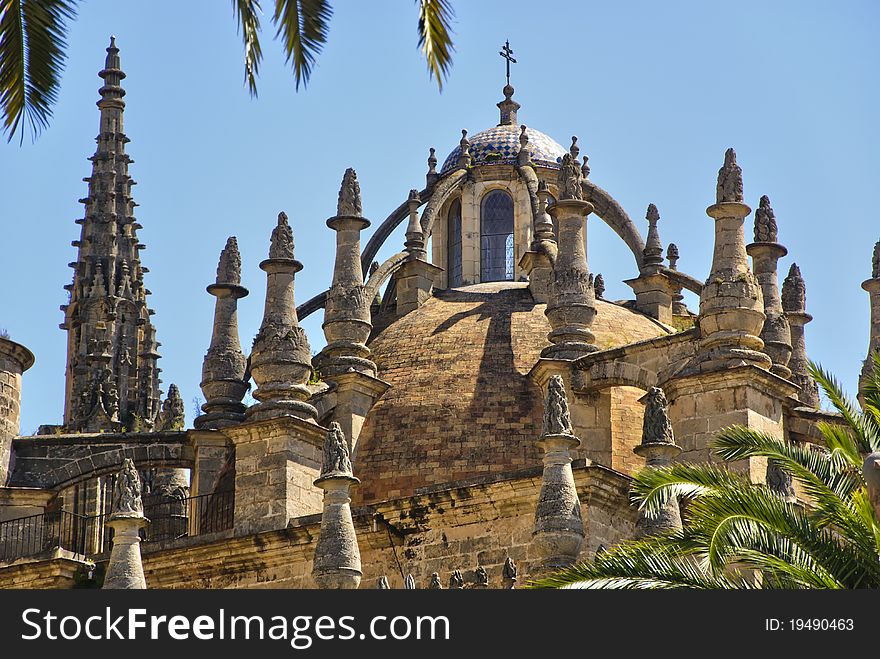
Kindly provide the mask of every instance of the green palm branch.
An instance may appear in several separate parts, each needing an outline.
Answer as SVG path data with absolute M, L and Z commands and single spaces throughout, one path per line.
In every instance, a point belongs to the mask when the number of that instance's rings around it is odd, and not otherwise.
M 673 496 L 688 502 L 683 528 L 640 540 L 622 543 L 589 562 L 569 567 L 530 585 L 539 588 L 867 588 L 880 588 L 880 525 L 862 474 L 864 455 L 878 450 L 880 440 L 880 353 L 872 355 L 874 370 L 862 385 L 863 404 L 861 412 L 846 396 L 835 378 L 813 363 L 809 370 L 842 420 L 838 423 L 818 424 L 826 446 L 802 446 L 766 433 L 739 426 L 724 429 L 714 440 L 713 451 L 725 462 L 764 457 L 790 476 L 800 492 L 800 500 L 791 501 L 766 486 L 750 483 L 746 477 L 717 464 L 675 464 L 662 468 L 647 468 L 635 477 L 631 492 L 632 500 L 648 518 L 656 516 Z
M 57 98 L 65 59 L 67 23 L 75 17 L 76 2 L 72 0 L 0 0 L 0 112 L 8 142 L 20 129 L 22 143 L 26 124 L 34 138 L 48 125 Z
M 76 17 L 77 0 L 0 0 L 0 109 L 4 131 L 9 141 L 20 130 L 22 143 L 26 124 L 34 139 L 48 126 L 57 97 L 66 56 L 67 24 Z M 333 10 L 328 0 L 275 0 L 272 21 L 288 62 L 292 67 L 296 89 L 307 86 L 320 53 L 326 43 Z M 449 0 L 418 0 L 418 45 L 428 64 L 429 75 L 436 80 L 441 90 L 451 66 L 453 49 L 451 24 L 454 15 Z M 234 17 L 244 45 L 245 83 L 251 95 L 257 97 L 257 80 L 263 55 L 260 40 L 262 10 L 260 0 L 232 0 Z

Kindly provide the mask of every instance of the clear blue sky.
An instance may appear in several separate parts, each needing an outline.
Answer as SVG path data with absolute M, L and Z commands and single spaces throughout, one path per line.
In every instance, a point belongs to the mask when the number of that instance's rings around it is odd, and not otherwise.
M 74 259 L 81 205 L 98 128 L 97 89 L 109 34 L 116 34 L 126 78 L 126 123 L 142 240 L 149 248 L 143 255 L 162 355 L 163 381 L 180 385 L 191 424 L 203 356 L 210 340 L 214 299 L 205 292 L 228 234 L 238 236 L 243 258 L 243 283 L 252 293 L 240 303 L 240 330 L 246 352 L 262 318 L 265 275 L 256 265 L 267 255 L 269 235 L 280 209 L 290 216 L 303 271 L 297 278 L 297 300 L 301 303 L 330 284 L 335 236 L 323 223 L 333 213 L 343 169 L 355 166 L 363 189 L 365 215 L 377 226 L 411 189 L 423 187 L 428 147 L 437 146 L 439 161 L 457 144 L 462 127 L 474 132 L 495 125 L 504 76 L 498 47 L 509 37 L 518 62 L 511 73 L 522 120 L 566 145 L 573 133 L 590 159 L 593 180 L 611 193 L 645 232 L 644 211 L 650 201 L 661 209 L 661 239 L 679 244 L 682 270 L 704 280 L 711 262 L 713 226 L 704 209 L 714 201 L 715 178 L 726 147 L 735 146 L 744 173 L 746 200 L 755 209 L 761 194 L 770 195 L 788 257 L 779 265 L 783 276 L 793 259 L 802 267 L 814 322 L 807 327 L 808 352 L 854 390 L 868 339 L 868 297 L 859 284 L 870 275 L 871 248 L 880 235 L 877 213 L 880 83 L 880 5 L 876 2 L 723 2 L 455 1 L 455 63 L 441 95 L 416 49 L 416 8 L 412 0 L 337 1 L 327 44 L 307 91 L 296 92 L 267 15 L 259 100 L 250 99 L 243 85 L 242 50 L 229 3 L 216 0 L 132 2 L 85 1 L 70 34 L 70 54 L 53 123 L 35 144 L 0 144 L 2 251 L 0 267 L 0 326 L 36 353 L 37 363 L 24 377 L 22 433 L 31 433 L 40 424 L 62 421 L 66 334 L 58 328 Z M 600 220 L 590 224 L 590 268 L 605 275 L 609 299 L 632 297 L 622 280 L 636 275 L 630 252 Z M 319 312 L 305 322 L 314 350 L 323 346 Z M 400 250 L 400 229 L 380 256 Z

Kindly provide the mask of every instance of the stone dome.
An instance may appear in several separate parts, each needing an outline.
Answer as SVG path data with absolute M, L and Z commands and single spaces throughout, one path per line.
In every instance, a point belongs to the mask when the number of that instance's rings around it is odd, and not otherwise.
M 550 326 L 544 314 L 545 305 L 534 303 L 526 282 L 495 282 L 436 292 L 423 306 L 392 323 L 371 342 L 372 358 L 378 365 L 379 376 L 392 385 L 367 416 L 354 454 L 354 472 L 362 481 L 352 494 L 359 504 L 410 495 L 423 487 L 539 466 L 542 455 L 535 441 L 541 432 L 543 403 L 540 391 L 527 375 L 546 345 Z M 669 333 L 650 318 L 613 303 L 597 300 L 597 315 L 592 327 L 599 347 L 605 349 Z
M 522 128 L 516 124 L 502 124 L 467 137 L 470 143 L 469 149 L 473 164 L 500 163 L 515 163 L 520 149 L 519 139 Z M 547 167 L 557 168 L 567 150 L 547 135 L 535 129 L 527 128 L 526 133 L 529 138 L 528 146 L 533 164 Z M 441 168 L 441 175 L 456 168 L 461 152 L 461 147 L 457 146 L 447 157 Z

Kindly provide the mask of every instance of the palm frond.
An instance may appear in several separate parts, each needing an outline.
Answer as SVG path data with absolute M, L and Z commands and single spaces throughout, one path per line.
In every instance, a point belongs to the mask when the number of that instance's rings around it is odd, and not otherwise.
M 34 139 L 47 126 L 57 99 L 61 75 L 65 61 L 67 22 L 75 17 L 76 0 L 0 0 L 0 106 L 3 116 L 3 127 L 9 142 L 20 128 L 23 143 L 25 121 Z
M 437 80 L 438 88 L 442 91 L 443 83 L 448 74 L 452 59 L 453 46 L 451 36 L 451 23 L 454 13 L 448 0 L 418 0 L 419 4 L 418 35 L 418 45 L 426 59 L 430 75 Z
M 750 584 L 739 576 L 723 575 L 714 575 L 701 570 L 696 562 L 684 554 L 677 545 L 678 537 L 673 535 L 625 543 L 597 556 L 593 563 L 581 563 L 564 568 L 553 574 L 528 584 L 529 588 L 646 589 L 717 589 L 750 588 Z
M 296 88 L 298 91 L 301 84 L 305 87 L 309 82 L 317 56 L 321 51 L 327 39 L 332 9 L 326 0 L 276 0 L 273 20 L 277 28 L 276 37 L 281 36 L 287 63 L 292 61 Z
M 742 475 L 730 471 L 720 465 L 677 463 L 667 467 L 643 470 L 636 475 L 631 488 L 631 498 L 650 519 L 661 513 L 665 505 L 673 498 L 696 498 L 726 487 L 741 487 L 748 483 Z
M 261 9 L 259 0 L 233 0 L 233 6 L 236 20 L 243 40 L 245 53 L 245 81 L 248 86 L 251 96 L 256 97 L 257 93 L 256 79 L 259 72 L 259 68 L 262 58 L 262 52 L 259 38 Z
M 837 379 L 817 364 L 810 362 L 808 368 L 811 375 L 823 390 L 835 409 L 843 416 L 847 426 L 852 430 L 860 451 L 869 452 L 880 450 L 880 428 L 868 422 L 867 418 L 863 416 L 849 398 L 845 394 Z

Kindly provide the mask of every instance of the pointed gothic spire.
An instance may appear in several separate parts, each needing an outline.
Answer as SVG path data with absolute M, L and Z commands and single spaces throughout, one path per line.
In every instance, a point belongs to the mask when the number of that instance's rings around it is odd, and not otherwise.
M 874 246 L 872 261 L 872 278 L 876 279 L 880 279 L 880 240 Z
M 279 213 L 277 220 L 277 226 L 273 229 L 270 240 L 269 259 L 294 259 L 294 244 L 292 231 L 289 225 L 287 214 L 283 211 Z
M 517 164 L 521 167 L 528 165 L 531 161 L 531 153 L 528 146 L 529 142 L 529 137 L 527 133 L 527 127 L 522 124 L 519 138 L 520 148 L 517 157 Z
M 168 394 L 157 417 L 155 428 L 156 432 L 169 431 L 180 431 L 184 429 L 185 425 L 185 407 L 181 396 L 178 387 L 173 383 L 169 385 Z
M 405 234 L 406 238 L 405 245 L 406 250 L 410 253 L 411 257 L 423 260 L 427 260 L 427 255 L 425 249 L 424 237 L 418 211 L 421 201 L 418 190 L 410 189 L 408 197 L 408 204 L 409 220 Z
M 241 269 L 241 260 L 236 237 L 232 236 L 227 239 L 226 244 L 220 255 L 217 271 L 216 282 L 217 285 L 225 284 L 240 285 Z
M 108 358 L 101 365 L 104 392 L 119 391 L 118 423 L 127 427 L 152 427 L 159 406 L 158 345 L 146 301 L 149 292 L 143 282 L 144 269 L 140 264 L 140 252 L 145 248 L 136 235 L 140 226 L 133 215 L 136 204 L 130 195 L 134 182 L 127 171 L 131 160 L 124 150 L 129 140 L 123 131 L 124 94 L 121 81 L 125 78 L 115 40 L 111 38 L 104 66 L 98 75 L 104 80 L 99 92 L 100 125 L 90 176 L 84 179 L 88 184 L 88 195 L 80 201 L 85 205 L 79 240 L 73 242 L 78 251 L 72 284 L 65 288 L 70 291 L 70 302 L 64 307 L 65 317 L 62 328 L 68 331 L 67 380 L 64 422 L 68 430 L 81 430 L 85 424 L 83 399 L 94 397 L 95 365 L 89 366 L 88 349 L 100 332 L 107 345 Z M 116 430 L 115 422 L 104 421 L 108 424 L 95 430 Z M 124 305 L 125 313 L 116 312 L 120 304 Z M 90 424 L 93 428 L 97 419 L 93 416 Z M 138 386 L 129 386 L 129 381 L 136 382 Z

